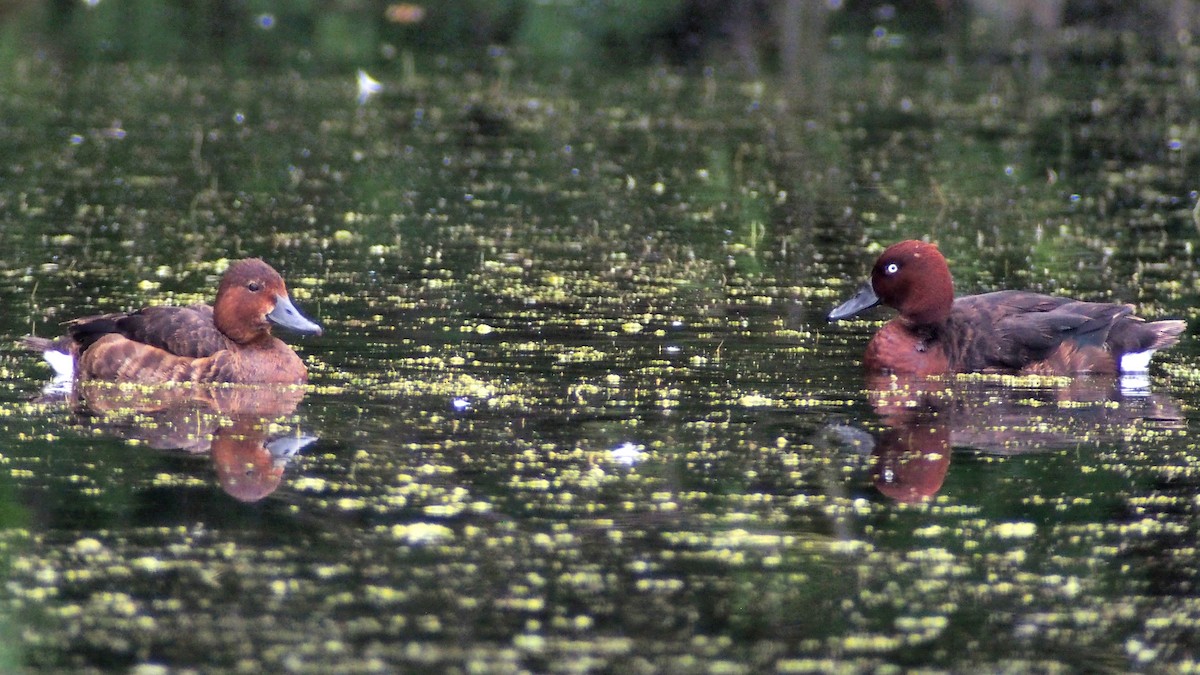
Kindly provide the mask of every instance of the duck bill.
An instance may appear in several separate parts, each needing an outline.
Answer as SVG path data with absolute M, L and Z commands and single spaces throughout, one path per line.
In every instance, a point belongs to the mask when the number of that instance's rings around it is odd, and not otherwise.
M 832 322 L 850 318 L 881 303 L 880 299 L 874 291 L 869 281 L 854 296 L 831 311 L 828 316 L 828 320 Z
M 273 323 L 298 332 L 320 335 L 322 331 L 320 326 L 303 316 L 286 295 L 276 296 L 276 304 L 274 309 L 266 315 L 267 319 Z
M 299 454 L 306 447 L 320 439 L 316 436 L 304 435 L 286 436 L 271 439 L 266 442 L 264 447 L 269 451 L 274 459 L 275 466 L 280 467 L 284 466 L 293 458 Z

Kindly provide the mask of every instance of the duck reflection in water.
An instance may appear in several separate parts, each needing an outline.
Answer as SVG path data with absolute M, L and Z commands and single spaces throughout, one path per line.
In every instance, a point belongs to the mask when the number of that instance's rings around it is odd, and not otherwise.
M 211 444 L 211 455 L 220 485 L 227 494 L 243 502 L 256 502 L 273 493 L 280 484 L 287 464 L 306 446 L 317 440 L 315 436 L 295 434 L 271 435 L 272 421 L 266 418 L 237 418 L 232 426 L 221 427 L 214 433 Z
M 282 423 L 293 414 L 304 395 L 303 387 L 286 385 L 205 385 L 185 384 L 145 386 L 90 381 L 77 383 L 66 402 L 86 425 L 128 440 L 134 440 L 158 450 L 175 450 L 193 454 L 210 453 L 220 486 L 227 494 L 243 502 L 255 502 L 267 497 L 279 487 L 287 464 L 317 437 L 302 434 Z
M 1167 396 L 1122 387 L 1120 377 L 1022 378 L 1014 382 L 993 377 L 959 378 L 934 378 L 879 376 L 869 378 L 867 390 L 872 406 L 885 427 L 874 443 L 863 440 L 870 435 L 858 429 L 842 427 L 835 432 L 844 441 L 850 441 L 865 452 L 869 449 L 871 478 L 877 491 L 902 503 L 929 500 L 940 491 L 949 471 L 953 449 L 1006 456 L 1071 448 L 1086 443 L 1127 438 L 1141 429 L 1178 429 L 1186 425 L 1180 405 Z

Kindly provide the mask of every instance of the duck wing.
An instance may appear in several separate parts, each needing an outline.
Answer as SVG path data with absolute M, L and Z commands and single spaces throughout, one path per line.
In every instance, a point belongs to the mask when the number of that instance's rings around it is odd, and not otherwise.
M 1115 322 L 1122 317 L 1130 316 L 1132 312 L 1128 306 L 1102 303 L 1069 302 L 1051 310 L 1007 317 L 998 322 L 995 328 L 1001 354 L 1010 356 L 1005 365 L 1014 368 L 1023 368 L 1037 361 L 1044 361 L 1066 344 L 1076 353 L 1088 348 L 1107 350 L 1106 345 Z
M 1130 306 L 1106 303 L 1094 303 L 1019 291 L 1002 291 L 975 296 L 967 296 L 955 302 L 955 313 L 976 327 L 977 338 L 965 358 L 977 369 L 999 368 L 1009 370 L 1019 370 L 1049 358 L 1065 345 L 1076 351 L 1088 349 L 1105 350 L 1114 326 L 1120 321 L 1137 321 Z
M 210 356 L 219 351 L 229 349 L 233 343 L 217 329 L 213 320 L 212 308 L 202 303 L 187 307 L 176 307 L 164 306 L 145 308 L 134 312 L 100 315 L 76 320 L 68 323 L 68 334 L 85 350 L 106 334 L 119 334 L 135 342 L 157 347 L 177 356 L 199 358 Z

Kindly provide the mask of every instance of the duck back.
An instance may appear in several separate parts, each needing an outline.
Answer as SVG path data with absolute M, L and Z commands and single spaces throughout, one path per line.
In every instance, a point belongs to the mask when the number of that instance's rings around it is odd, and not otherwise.
M 68 324 L 68 335 L 85 351 L 106 335 L 116 334 L 136 342 L 156 347 L 178 356 L 197 358 L 207 357 L 232 346 L 232 341 L 220 332 L 214 324 L 212 307 L 203 303 L 185 307 L 160 306 L 147 308 L 128 313 L 108 314 L 78 319 Z
M 1153 351 L 1176 343 L 1185 326 L 1183 321 L 1146 322 L 1133 314 L 1132 307 L 1121 304 L 1088 302 L 1022 291 L 1002 291 L 962 297 L 955 300 L 946 328 L 941 331 L 952 370 L 1036 374 L 1115 373 L 1127 370 L 1126 355 L 1146 354 L 1145 364 Z

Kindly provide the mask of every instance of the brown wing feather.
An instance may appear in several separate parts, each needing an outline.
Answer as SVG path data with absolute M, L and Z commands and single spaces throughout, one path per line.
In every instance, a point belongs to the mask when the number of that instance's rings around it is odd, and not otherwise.
M 211 356 L 197 358 L 174 355 L 160 348 L 126 338 L 120 334 L 110 333 L 94 342 L 79 358 L 79 369 L 87 378 L 153 384 L 173 381 L 178 382 L 201 381 L 227 382 L 236 380 L 235 356 L 229 351 L 220 351 Z
M 986 369 L 998 367 L 1006 370 L 1060 372 L 1114 372 L 1123 354 L 1170 346 L 1176 342 L 1185 325 L 1176 321 L 1147 323 L 1133 315 L 1133 307 L 1124 304 L 1087 302 L 1020 291 L 1004 291 L 963 297 L 956 300 L 951 321 L 962 330 L 949 332 L 950 350 L 956 354 L 964 369 Z
M 230 348 L 232 342 L 219 331 L 213 322 L 212 308 L 203 304 L 186 307 L 153 307 L 126 314 L 110 314 L 76 320 L 69 324 L 69 334 L 86 350 L 107 334 L 119 334 L 131 341 L 156 347 L 177 356 L 197 358 L 206 357 Z
M 1131 311 L 1126 307 L 1112 304 L 1070 302 L 1050 311 L 1015 315 L 998 321 L 994 328 L 997 337 L 998 353 L 1009 356 L 1006 365 L 1015 368 L 1023 368 L 1034 362 L 1045 360 L 1066 345 L 1072 351 L 1085 351 L 1091 349 L 1106 351 L 1106 343 L 1115 321 Z

